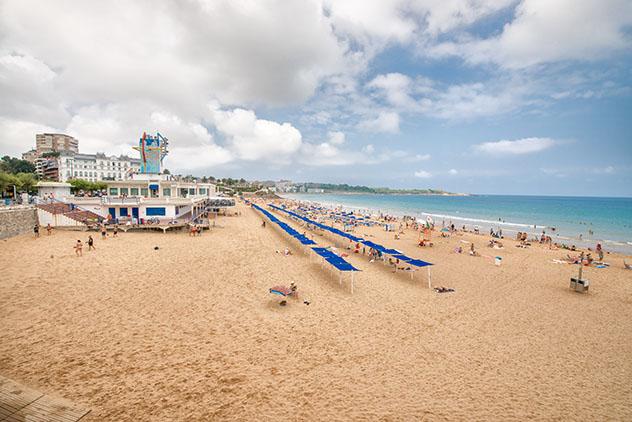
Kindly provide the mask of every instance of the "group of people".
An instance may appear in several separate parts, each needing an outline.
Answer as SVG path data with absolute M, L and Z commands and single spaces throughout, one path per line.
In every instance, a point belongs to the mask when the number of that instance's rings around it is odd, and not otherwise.
M 40 225 L 36 223 L 34 226 L 33 230 L 35 238 L 39 238 L 40 236 Z M 47 235 L 49 235 L 49 237 L 52 233 L 52 227 L 50 223 L 48 223 L 46 227 Z
M 82 240 L 78 239 L 74 247 L 75 252 L 76 256 L 82 256 L 83 246 Z M 96 249 L 94 245 L 94 240 L 92 236 L 93 235 L 89 235 L 86 244 L 88 245 L 88 249 L 89 251 L 93 250 L 97 250 Z
M 191 224 L 190 227 L 189 232 L 189 236 L 201 236 L 202 232 L 202 228 L 197 225 L 198 224 Z

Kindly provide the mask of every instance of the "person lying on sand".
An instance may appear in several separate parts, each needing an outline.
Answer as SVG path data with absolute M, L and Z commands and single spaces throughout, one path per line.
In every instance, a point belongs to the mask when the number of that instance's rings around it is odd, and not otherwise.
M 627 264 L 625 260 L 623 261 L 624 269 L 631 270 L 632 270 L 632 264 Z
M 453 250 L 455 251 L 453 252 L 460 254 L 464 251 L 463 250 L 461 246 L 459 246 Z
M 572 256 L 569 254 L 567 254 L 565 258 L 562 258 L 562 260 L 564 260 L 572 264 L 577 264 L 581 262 L 582 257 L 578 256 Z
M 480 256 L 480 254 L 479 253 L 475 251 L 475 247 L 474 243 L 471 243 L 469 254 L 471 256 Z

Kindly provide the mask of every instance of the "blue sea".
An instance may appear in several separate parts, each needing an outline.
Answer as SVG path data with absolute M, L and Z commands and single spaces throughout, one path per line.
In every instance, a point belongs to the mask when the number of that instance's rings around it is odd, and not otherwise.
M 502 229 L 504 236 L 514 236 L 517 231 L 525 231 L 538 236 L 544 231 L 556 241 L 567 245 L 588 246 L 594 247 L 597 242 L 601 242 L 605 249 L 632 254 L 632 198 L 578 197 L 486 195 L 458 196 L 392 195 L 362 194 L 282 194 L 287 198 L 309 201 L 331 206 L 341 206 L 346 209 L 365 210 L 393 215 L 403 215 L 414 216 L 425 221 L 430 216 L 436 225 L 453 223 L 460 228 L 465 224 L 469 230 L 476 226 L 488 232 L 492 227 L 495 231 Z

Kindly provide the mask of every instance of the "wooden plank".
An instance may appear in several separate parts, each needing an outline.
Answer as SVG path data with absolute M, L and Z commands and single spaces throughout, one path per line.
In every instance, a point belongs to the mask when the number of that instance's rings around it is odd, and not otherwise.
M 45 395 L 37 391 L 21 385 L 1 376 L 0 377 L 0 421 L 5 422 L 23 422 L 27 421 L 38 422 L 76 422 L 88 414 L 90 410 L 76 405 L 67 400 Z
M 64 399 L 54 398 L 45 395 L 22 409 L 17 413 L 21 412 L 26 414 L 41 415 L 48 417 L 50 420 L 60 422 L 74 422 L 87 414 L 90 411 L 86 409 L 81 409 L 77 407 L 72 403 Z
M 0 406 L 3 410 L 4 413 L 14 413 L 18 411 L 42 396 L 43 394 L 35 390 L 22 386 L 4 377 L 0 377 Z

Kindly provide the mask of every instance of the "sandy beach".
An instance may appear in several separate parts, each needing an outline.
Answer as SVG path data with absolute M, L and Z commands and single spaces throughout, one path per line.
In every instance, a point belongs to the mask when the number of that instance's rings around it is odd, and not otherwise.
M 398 240 L 378 227 L 358 229 L 355 233 L 433 263 L 433 285 L 454 288 L 454 293 L 439 294 L 427 288 L 425 272 L 416 275 L 396 274 L 363 256 L 351 254 L 347 260 L 362 271 L 357 274 L 354 295 L 329 272 L 324 270 L 270 224 L 261 228 L 262 215 L 240 203 L 241 216 L 219 217 L 218 226 L 196 238 L 183 233 L 124 233 L 104 241 L 94 232 L 96 250 L 76 257 L 72 248 L 78 238 L 85 242 L 88 233 L 61 231 L 35 239 L 27 234 L 0 242 L 0 374 L 93 409 L 87 420 L 130 421 L 187 420 L 565 420 L 632 420 L 632 271 L 624 270 L 621 255 L 605 255 L 610 269 L 587 268 L 583 276 L 592 282 L 587 295 L 569 291 L 569 277 L 577 275 L 577 266 L 551 262 L 567 254 L 537 245 L 522 250 L 507 240 L 502 251 L 485 248 L 490 236 L 464 234 L 441 239 L 435 232 L 433 248 L 416 247 L 417 233 L 410 230 Z M 300 299 L 279 307 L 279 298 L 268 293 L 270 286 L 294 282 L 299 286 Z M 495 266 L 492 260 L 452 252 L 472 240 L 482 254 L 503 256 L 502 266 Z M 289 257 L 274 252 L 288 247 L 295 253 Z M 315 241 L 326 246 L 332 242 L 314 234 Z M 301 231 L 298 224 L 275 214 Z

